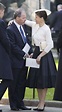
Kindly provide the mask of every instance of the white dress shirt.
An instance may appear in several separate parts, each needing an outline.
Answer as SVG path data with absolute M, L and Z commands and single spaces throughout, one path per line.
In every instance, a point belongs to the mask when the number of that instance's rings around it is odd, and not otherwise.
M 35 45 L 40 47 L 40 43 L 44 42 L 45 40 L 46 42 L 46 48 L 45 46 L 44 50 L 47 54 L 53 47 L 53 42 L 50 29 L 49 26 L 48 26 L 45 24 L 41 27 L 38 26 L 40 25 L 35 23 L 37 22 L 26 20 L 25 24 L 27 24 L 27 25 L 32 27 L 32 40 L 33 40 Z
M 17 27 L 21 35 L 22 35 L 20 30 L 20 26 L 21 26 L 22 29 L 25 37 L 26 37 L 26 35 L 22 25 L 17 24 L 19 23 L 16 23 L 15 19 L 14 22 L 14 23 Z

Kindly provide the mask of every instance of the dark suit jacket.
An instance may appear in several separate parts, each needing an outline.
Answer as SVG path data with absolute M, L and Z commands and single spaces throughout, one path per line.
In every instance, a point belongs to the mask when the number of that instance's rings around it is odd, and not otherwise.
M 59 34 L 59 36 L 57 40 L 57 48 L 60 49 L 61 48 L 62 50 L 62 30 Z
M 24 27 L 26 35 L 27 35 L 31 45 L 32 43 L 32 27 L 29 26 L 25 24 Z
M 23 41 L 20 33 L 18 29 L 14 23 L 12 23 L 7 29 L 8 35 L 10 39 L 11 43 L 11 55 L 12 53 L 11 57 L 12 67 L 15 68 L 23 68 L 21 67 L 25 66 L 25 60 L 23 58 L 25 54 L 22 50 L 23 49 L 25 45 Z M 27 40 L 27 41 L 29 44 L 30 46 L 30 42 L 26 34 Z M 32 53 L 32 49 L 31 48 L 29 53 Z
M 54 96 L 54 100 L 62 101 L 62 89 L 61 91 L 62 85 L 62 30 L 61 33 L 60 32 L 59 37 L 57 41 L 57 46 L 59 50 L 60 48 L 60 52 L 59 61 L 58 72 L 56 80 L 56 83 Z
M 12 75 L 11 65 L 9 56 L 10 54 L 9 55 L 10 51 L 10 42 L 6 32 L 6 26 L 3 20 L 1 18 L 0 20 L 0 78 L 3 79 L 12 79 L 13 78 Z
M 55 31 L 60 31 L 62 27 L 62 9 L 61 11 L 57 11 L 50 15 L 52 16 L 48 17 L 51 19 L 50 26 L 51 29 L 53 27 Z
M 62 32 L 61 32 L 57 41 L 57 45 L 58 49 L 60 49 L 59 64 L 58 67 L 58 71 L 56 80 L 56 84 L 54 96 L 54 100 L 62 101 Z

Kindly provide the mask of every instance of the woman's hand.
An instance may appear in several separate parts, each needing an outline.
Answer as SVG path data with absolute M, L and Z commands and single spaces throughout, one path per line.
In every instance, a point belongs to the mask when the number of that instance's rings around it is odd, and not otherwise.
M 12 24 L 14 21 L 15 20 L 11 20 L 10 22 L 9 20 L 8 26 Z
M 41 56 L 39 55 L 36 60 L 37 63 L 40 64 Z
M 44 50 L 41 54 L 40 52 L 40 54 L 37 58 L 36 61 L 39 65 L 40 63 L 41 57 L 42 57 L 47 54 Z

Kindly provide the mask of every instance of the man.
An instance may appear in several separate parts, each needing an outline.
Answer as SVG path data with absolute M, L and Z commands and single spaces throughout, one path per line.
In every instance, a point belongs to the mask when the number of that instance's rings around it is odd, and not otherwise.
M 62 4 L 59 4 L 57 7 L 57 11 L 52 14 L 51 13 L 50 20 L 50 26 L 52 33 L 52 37 L 56 48 L 56 44 L 58 36 L 62 28 Z
M 5 9 L 5 7 L 1 2 L 0 5 L 0 79 L 2 79 L 1 83 L 0 84 L 0 101 L 7 88 L 10 84 L 11 80 L 13 79 L 11 67 L 9 55 L 10 55 L 10 43 L 6 30 L 6 25 L 2 18 L 3 18 Z M 0 112 L 2 112 L 2 110 L 0 110 Z
M 52 19 L 50 27 L 54 29 L 55 32 L 59 32 L 61 30 L 62 26 L 62 4 L 59 4 L 57 7 L 57 11 L 55 12 L 54 13 L 53 19 Z
M 25 29 L 26 31 L 25 26 L 24 24 L 26 19 L 26 14 L 24 10 L 20 8 L 21 9 L 17 9 L 14 14 L 14 20 L 11 25 L 9 25 L 7 29 L 8 35 L 10 39 L 11 45 L 11 54 L 12 52 L 11 56 L 12 66 L 12 71 L 14 80 L 13 80 L 11 85 L 10 86 L 8 90 L 9 90 L 9 98 L 10 106 L 11 110 L 15 110 L 16 111 L 20 109 L 24 110 L 28 110 L 31 109 L 24 106 L 23 98 L 24 100 L 25 91 L 26 81 L 27 71 L 27 67 L 25 67 L 25 57 L 30 57 L 32 56 L 31 52 L 32 54 L 32 49 L 30 47 L 30 42 L 26 34 Z M 26 47 L 26 51 L 24 50 Z M 29 48 L 29 50 L 27 49 Z M 28 50 L 28 53 L 27 51 Z
M 60 101 L 62 101 L 62 30 L 61 33 L 60 32 L 59 37 L 57 41 L 57 48 L 59 49 L 60 53 L 58 67 L 57 76 L 56 80 L 55 89 L 54 93 L 53 100 Z

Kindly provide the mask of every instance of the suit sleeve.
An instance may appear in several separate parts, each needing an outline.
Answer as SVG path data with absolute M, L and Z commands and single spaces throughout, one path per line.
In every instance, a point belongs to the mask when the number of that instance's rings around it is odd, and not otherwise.
M 8 36 L 7 33 L 6 27 L 4 21 L 0 21 L 0 42 L 8 54 L 9 52 L 10 54 L 10 41 Z
M 57 40 L 57 49 L 62 48 L 62 30 L 59 34 L 59 36 Z
M 51 20 L 50 24 L 50 28 L 53 28 L 55 26 L 57 18 L 57 12 L 56 12 L 52 14 L 50 18 L 51 19 L 50 22 Z
M 22 60 L 25 54 L 22 50 L 17 44 L 15 39 L 15 35 L 14 32 L 7 28 L 7 32 L 10 40 L 11 46 L 11 50 L 12 54 L 16 56 L 16 59 L 17 57 L 20 61 L 21 58 Z

